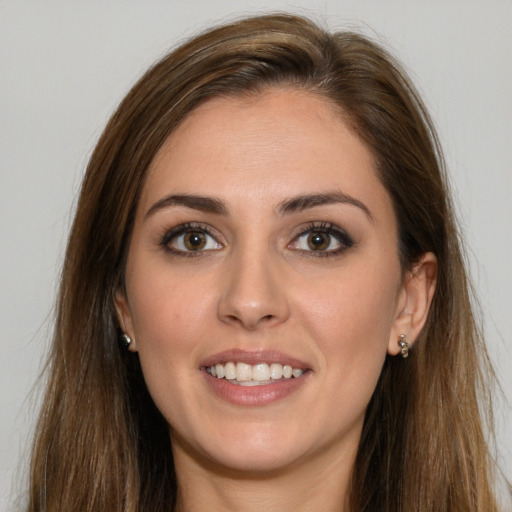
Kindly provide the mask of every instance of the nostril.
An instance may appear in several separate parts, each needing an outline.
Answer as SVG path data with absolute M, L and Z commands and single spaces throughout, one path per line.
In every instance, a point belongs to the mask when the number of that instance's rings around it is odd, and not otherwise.
M 235 314 L 230 314 L 225 317 L 226 320 L 233 323 L 240 324 L 251 330 L 256 328 L 260 325 L 266 324 L 274 320 L 276 316 L 272 314 L 268 314 L 260 317 L 257 316 L 253 317 L 245 316 L 241 315 L 239 316 Z
M 264 281 L 257 275 L 245 274 L 229 281 L 220 295 L 217 305 L 217 315 L 222 322 L 239 325 L 251 330 L 261 327 L 268 327 L 286 320 L 289 314 L 288 305 L 283 288 L 277 294 L 272 284 Z M 252 279 L 247 281 L 247 275 Z M 254 284 L 256 277 L 259 281 Z

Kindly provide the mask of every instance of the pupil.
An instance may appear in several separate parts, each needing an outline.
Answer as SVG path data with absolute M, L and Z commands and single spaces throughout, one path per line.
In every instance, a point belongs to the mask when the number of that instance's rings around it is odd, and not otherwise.
M 319 232 L 315 232 L 310 234 L 309 239 L 309 243 L 310 247 L 314 250 L 319 250 L 326 249 L 329 243 L 329 237 L 324 233 Z
M 203 233 L 197 232 L 189 232 L 185 237 L 185 244 L 188 249 L 193 250 L 201 249 L 205 244 L 205 238 Z

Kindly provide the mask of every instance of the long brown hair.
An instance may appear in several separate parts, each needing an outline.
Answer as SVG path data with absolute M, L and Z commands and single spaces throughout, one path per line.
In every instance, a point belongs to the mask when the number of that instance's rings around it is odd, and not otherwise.
M 416 91 L 392 57 L 376 44 L 361 35 L 345 32 L 330 34 L 306 19 L 285 15 L 271 15 L 244 20 L 209 31 L 179 47 L 150 69 L 130 91 L 108 124 L 90 160 L 82 187 L 62 273 L 53 346 L 48 367 L 49 381 L 33 449 L 29 511 L 152 511 L 172 509 L 176 494 L 176 482 L 167 425 L 148 395 L 137 356 L 121 348 L 113 303 L 114 292 L 123 284 L 123 271 L 137 203 L 148 166 L 162 143 L 192 109 L 213 96 L 248 94 L 283 85 L 299 88 L 320 96 L 341 108 L 343 118 L 371 149 L 377 163 L 377 172 L 392 200 L 399 225 L 400 257 L 403 268 L 410 268 L 424 252 L 431 251 L 438 257 L 438 280 L 429 318 L 407 361 L 389 357 L 367 411 L 350 490 L 352 512 L 497 511 L 493 490 L 492 460 L 486 443 L 485 416 L 490 411 L 489 380 L 492 374 L 472 308 L 459 237 L 447 189 L 442 158 L 433 126 Z

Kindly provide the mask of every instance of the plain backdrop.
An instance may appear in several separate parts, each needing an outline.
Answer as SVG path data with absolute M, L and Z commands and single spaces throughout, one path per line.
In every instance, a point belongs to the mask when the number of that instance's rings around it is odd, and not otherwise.
M 0 511 L 14 510 L 17 497 L 23 492 L 26 475 L 26 456 L 42 384 L 37 380 L 48 345 L 56 284 L 79 184 L 90 153 L 109 115 L 138 76 L 155 60 L 180 41 L 213 24 L 246 14 L 282 10 L 309 15 L 330 27 L 356 29 L 379 40 L 404 63 L 424 97 L 437 126 L 445 150 L 461 222 L 465 231 L 472 274 L 481 305 L 489 346 L 508 404 L 497 395 L 498 451 L 509 479 L 512 479 L 512 306 L 512 2 L 508 0 L 479 0 L 407 1 L 391 0 L 275 1 L 241 0 L 189 1 L 138 0 L 108 1 L 0 0 L 0 320 Z

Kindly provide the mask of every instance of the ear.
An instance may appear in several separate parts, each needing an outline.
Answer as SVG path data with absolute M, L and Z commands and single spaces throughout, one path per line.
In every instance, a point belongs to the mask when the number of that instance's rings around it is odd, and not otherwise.
M 432 252 L 426 252 L 411 270 L 406 272 L 400 289 L 393 323 L 388 344 L 388 354 L 396 355 L 401 351 L 398 342 L 400 335 L 404 334 L 409 345 L 414 343 L 426 322 L 436 287 L 437 273 L 437 258 Z
M 131 340 L 128 350 L 133 352 L 137 352 L 135 336 L 133 326 L 132 317 L 124 289 L 118 288 L 115 294 L 114 303 L 116 311 L 117 319 L 122 330 Z

